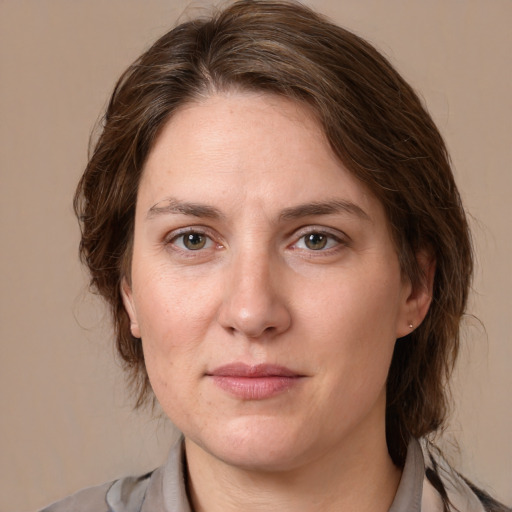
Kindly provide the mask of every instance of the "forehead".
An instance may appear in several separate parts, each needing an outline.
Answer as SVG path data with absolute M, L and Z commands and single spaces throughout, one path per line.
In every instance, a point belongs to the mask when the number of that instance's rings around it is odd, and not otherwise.
M 254 167 L 267 163 L 267 158 L 277 156 L 271 153 L 276 144 L 280 144 L 283 150 L 287 150 L 287 158 L 292 152 L 303 157 L 309 154 L 329 153 L 329 158 L 334 158 L 320 123 L 316 121 L 314 111 L 306 104 L 273 94 L 263 93 L 229 91 L 184 104 L 174 113 L 163 127 L 150 152 L 145 168 L 150 168 L 156 159 L 198 161 L 202 159 L 253 156 Z
M 329 196 L 337 196 L 360 205 L 364 209 L 373 208 L 375 199 L 368 189 L 347 170 L 333 152 L 318 121 L 306 105 L 278 96 L 266 94 L 231 92 L 211 96 L 203 100 L 184 105 L 173 115 L 162 129 L 148 157 L 144 170 L 139 192 L 141 202 L 154 204 L 167 196 L 191 198 L 203 202 L 235 201 L 239 206 L 256 201 L 272 203 L 282 208 L 298 203 L 324 200 Z

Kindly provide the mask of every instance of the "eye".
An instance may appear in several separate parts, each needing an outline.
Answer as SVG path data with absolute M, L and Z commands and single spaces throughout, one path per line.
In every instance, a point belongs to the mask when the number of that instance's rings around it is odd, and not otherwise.
M 170 242 L 180 249 L 188 251 L 197 251 L 203 249 L 207 249 L 213 246 L 213 241 L 205 234 L 200 232 L 194 231 L 188 231 L 190 232 L 183 233 L 176 236 Z
M 320 251 L 335 248 L 344 243 L 341 239 L 330 233 L 319 231 L 311 231 L 302 235 L 295 244 L 295 248 L 311 251 Z
M 303 237 L 304 244 L 308 249 L 315 250 L 319 250 L 324 249 L 327 245 L 328 241 L 328 237 L 326 235 L 319 233 L 312 233 Z

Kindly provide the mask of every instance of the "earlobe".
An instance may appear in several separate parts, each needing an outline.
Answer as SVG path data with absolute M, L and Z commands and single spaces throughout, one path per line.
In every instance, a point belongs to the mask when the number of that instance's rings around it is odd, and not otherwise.
M 140 329 L 138 324 L 136 311 L 134 303 L 133 298 L 131 287 L 126 278 L 127 277 L 123 277 L 121 283 L 120 289 L 124 306 L 125 309 L 130 319 L 130 328 L 132 336 L 136 338 L 141 338 Z
M 399 320 L 399 324 L 397 327 L 397 339 L 409 334 L 421 324 L 428 312 L 432 299 L 436 264 L 435 259 L 431 253 L 426 251 L 421 251 L 416 256 L 417 262 L 421 272 L 420 280 L 416 285 L 409 284 L 408 288 L 408 292 L 403 305 L 403 310 Z

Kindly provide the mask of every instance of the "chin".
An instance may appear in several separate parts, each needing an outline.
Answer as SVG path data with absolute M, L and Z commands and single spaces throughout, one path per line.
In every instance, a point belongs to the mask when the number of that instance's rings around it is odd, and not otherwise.
M 199 439 L 190 438 L 204 450 L 217 459 L 229 465 L 250 471 L 258 471 L 267 472 L 284 471 L 299 466 L 304 459 L 307 444 L 300 432 L 296 432 L 273 418 L 253 418 L 239 418 L 220 428 L 218 433 L 211 430 L 207 436 L 201 435 Z

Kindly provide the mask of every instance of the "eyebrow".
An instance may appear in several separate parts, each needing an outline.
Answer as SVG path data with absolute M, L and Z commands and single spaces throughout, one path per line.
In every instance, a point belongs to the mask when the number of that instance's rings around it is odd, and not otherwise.
M 349 201 L 340 199 L 334 199 L 332 200 L 306 203 L 291 207 L 286 208 L 282 210 L 279 216 L 280 221 L 296 220 L 305 217 L 346 213 L 356 216 L 364 220 L 371 220 L 368 214 L 359 206 Z M 160 215 L 179 214 L 201 218 L 220 219 L 225 218 L 224 214 L 217 208 L 205 204 L 190 202 L 184 202 L 175 198 L 169 197 L 155 204 L 148 210 L 146 218 L 151 219 Z
M 293 220 L 310 216 L 337 214 L 342 213 L 346 213 L 357 216 L 363 220 L 371 220 L 368 214 L 359 206 L 349 201 L 341 199 L 334 199 L 332 200 L 307 203 L 287 208 L 282 211 L 280 215 L 280 220 Z
M 167 198 L 152 206 L 147 213 L 146 218 L 149 219 L 162 215 L 175 214 L 179 214 L 202 218 L 220 219 L 224 217 L 220 210 L 211 206 L 203 204 L 190 202 L 185 202 L 172 198 Z

